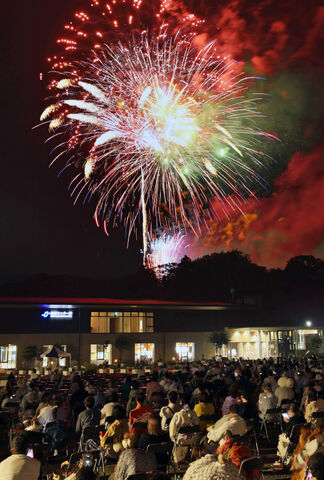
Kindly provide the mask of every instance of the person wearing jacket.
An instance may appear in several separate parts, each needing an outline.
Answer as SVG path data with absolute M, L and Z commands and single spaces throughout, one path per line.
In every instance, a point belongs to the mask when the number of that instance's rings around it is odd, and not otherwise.
M 247 432 L 247 428 L 245 420 L 238 415 L 239 407 L 238 405 L 231 405 L 229 409 L 229 414 L 225 415 L 212 426 L 208 430 L 207 438 L 209 442 L 218 443 L 223 437 L 228 429 L 233 435 L 238 436 L 242 436 Z
M 170 439 L 177 444 L 177 445 L 174 451 L 174 459 L 177 463 L 185 458 L 188 451 L 189 447 L 194 445 L 198 435 L 195 434 L 187 438 L 187 436 L 182 434 L 177 434 L 180 427 L 187 426 L 194 426 L 199 425 L 199 420 L 194 410 L 191 410 L 188 403 L 187 404 L 188 398 L 183 401 L 182 409 L 174 414 L 170 423 L 169 430 Z

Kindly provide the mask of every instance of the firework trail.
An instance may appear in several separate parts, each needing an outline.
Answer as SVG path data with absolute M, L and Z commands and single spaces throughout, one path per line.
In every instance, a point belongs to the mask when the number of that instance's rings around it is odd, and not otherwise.
M 64 24 L 62 34 L 56 39 L 57 51 L 52 55 L 48 56 L 47 61 L 53 70 L 58 71 L 79 73 L 79 60 L 87 60 L 96 58 L 94 53 L 104 48 L 105 44 L 114 44 L 121 40 L 127 40 L 133 35 L 144 35 L 149 29 L 158 39 L 165 37 L 167 32 L 177 32 L 180 26 L 183 35 L 193 36 L 197 34 L 200 27 L 205 23 L 204 19 L 199 18 L 191 12 L 178 0 L 157 0 L 153 2 L 145 0 L 113 0 L 109 1 L 95 0 L 88 0 L 83 8 L 75 11 L 72 19 Z M 49 89 L 56 87 L 56 79 L 50 79 Z
M 166 272 L 163 267 L 169 264 L 175 263 L 179 263 L 184 254 L 185 250 L 188 246 L 186 243 L 186 237 L 181 232 L 171 233 L 164 232 L 160 235 L 149 239 L 149 248 L 150 252 L 147 256 L 147 267 L 153 271 L 158 279 L 161 280 Z
M 215 198 L 222 203 L 222 209 L 229 217 L 232 212 L 241 211 L 244 200 L 253 194 L 253 184 L 263 184 L 257 171 L 267 157 L 257 147 L 261 139 L 273 136 L 255 128 L 252 120 L 259 116 L 256 106 L 257 98 L 249 101 L 245 95 L 252 80 L 235 71 L 235 64 L 216 55 L 213 42 L 198 52 L 190 40 L 178 37 L 156 42 L 145 35 L 126 44 L 120 42 L 115 46 L 107 46 L 96 54 L 93 61 L 81 62 L 79 68 L 85 72 L 83 77 L 73 72 L 56 81 L 54 101 L 40 116 L 44 122 L 50 115 L 49 128 L 57 136 L 57 129 L 62 125 L 69 133 L 69 139 L 59 145 L 60 151 L 53 160 L 59 160 L 65 151 L 71 155 L 67 165 L 74 165 L 78 171 L 72 182 L 72 193 L 78 199 L 83 192 L 88 196 L 98 195 L 95 216 L 96 224 L 103 220 L 106 231 L 108 221 L 124 223 L 129 235 L 136 229 L 137 220 L 142 218 L 143 239 L 147 237 L 146 224 L 152 230 L 164 226 L 191 229 L 197 236 L 206 219 L 218 216 L 209 199 Z M 144 240 L 144 265 L 146 262 L 146 249 Z

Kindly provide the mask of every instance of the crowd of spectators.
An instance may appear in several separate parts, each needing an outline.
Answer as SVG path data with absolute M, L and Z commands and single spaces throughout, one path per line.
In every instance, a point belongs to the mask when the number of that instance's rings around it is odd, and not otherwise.
M 261 476 L 264 463 L 262 456 L 262 445 L 276 447 L 277 457 L 273 459 L 271 469 L 282 470 L 294 480 L 324 480 L 324 380 L 322 360 L 315 357 L 305 359 L 223 360 L 212 360 L 178 365 L 177 369 L 161 365 L 149 373 L 143 368 L 139 374 L 98 374 L 72 370 L 67 378 L 56 370 L 50 376 L 38 375 L 21 376 L 11 372 L 0 392 L 0 427 L 3 434 L 3 451 L 8 444 L 11 454 L 0 463 L 0 480 L 16 480 L 61 479 L 78 480 L 108 478 L 112 480 L 126 480 L 136 473 L 147 474 L 143 477 L 152 479 L 182 477 L 186 480 L 243 480 L 257 480 Z

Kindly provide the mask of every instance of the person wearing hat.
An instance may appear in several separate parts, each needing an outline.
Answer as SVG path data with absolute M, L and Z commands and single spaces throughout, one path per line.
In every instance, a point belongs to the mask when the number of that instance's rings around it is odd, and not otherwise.
M 277 406 L 280 407 L 281 405 L 282 400 L 293 400 L 294 396 L 294 391 L 293 389 L 294 383 L 293 379 L 286 377 L 280 377 L 278 381 L 278 386 L 275 391 L 275 395 L 277 398 Z

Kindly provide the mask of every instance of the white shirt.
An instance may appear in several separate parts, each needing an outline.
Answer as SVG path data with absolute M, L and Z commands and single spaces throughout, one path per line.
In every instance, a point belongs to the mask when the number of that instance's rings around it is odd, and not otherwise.
M 213 442 L 218 442 L 226 432 L 229 429 L 233 435 L 239 435 L 239 436 L 243 435 L 247 432 L 246 423 L 244 419 L 237 414 L 233 415 L 228 414 L 225 415 L 212 426 L 207 435 L 208 440 L 215 441 Z
M 55 415 L 54 415 L 56 408 L 49 405 L 48 405 L 43 408 L 42 408 L 38 417 L 38 420 L 40 424 L 44 426 L 48 423 L 55 421 Z
M 177 404 L 170 403 L 166 406 L 162 407 L 159 414 L 162 420 L 161 421 L 161 427 L 163 431 L 168 431 L 170 422 L 166 425 L 167 420 L 172 418 L 175 413 L 181 410 L 181 406 Z
M 170 440 L 174 441 L 177 432 L 180 427 L 185 426 L 193 425 L 197 425 L 199 424 L 199 420 L 196 414 L 192 409 L 188 411 L 184 409 L 181 409 L 180 411 L 174 414 L 170 423 L 169 430 Z
M 105 416 L 103 417 L 105 418 L 101 419 L 100 424 L 105 424 L 105 421 L 106 417 L 111 417 L 113 414 L 113 407 L 120 404 L 117 402 L 111 402 L 106 404 L 105 404 L 101 410 L 101 414 Z
M 23 454 L 13 454 L 0 463 L 1 480 L 38 480 L 40 472 L 40 468 L 41 464 L 38 460 L 28 457 Z

